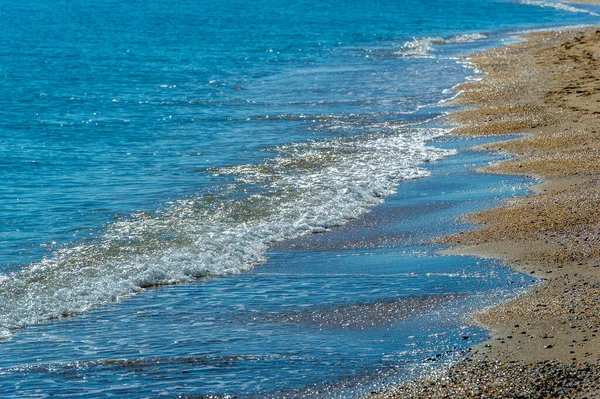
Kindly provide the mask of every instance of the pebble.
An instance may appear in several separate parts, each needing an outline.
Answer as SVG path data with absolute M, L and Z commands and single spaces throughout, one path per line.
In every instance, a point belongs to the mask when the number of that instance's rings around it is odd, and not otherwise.
M 374 395 L 373 399 L 440 399 L 444 398 L 463 399 L 471 398 L 486 399 L 509 398 L 562 398 L 581 397 L 581 393 L 588 393 L 597 388 L 600 378 L 600 365 L 573 362 L 569 364 L 547 361 L 543 361 L 531 364 L 524 364 L 513 362 L 504 363 L 496 361 L 480 360 L 470 362 L 462 361 L 451 368 L 443 374 L 428 380 L 419 380 L 415 382 L 400 386 L 391 391 Z

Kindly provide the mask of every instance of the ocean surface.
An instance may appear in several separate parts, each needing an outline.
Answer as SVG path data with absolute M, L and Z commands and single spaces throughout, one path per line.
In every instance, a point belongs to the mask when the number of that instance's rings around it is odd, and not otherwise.
M 67 0 L 0 2 L 0 398 L 352 398 L 443 367 L 464 355 L 470 346 L 485 339 L 487 333 L 467 317 L 474 311 L 512 297 L 536 283 L 528 276 L 515 273 L 494 260 L 440 255 L 432 238 L 470 228 L 458 216 L 496 205 L 504 198 L 525 194 L 533 181 L 521 177 L 478 174 L 474 170 L 504 156 L 470 149 L 486 140 L 451 138 L 447 102 L 457 95 L 451 88 L 481 75 L 460 56 L 511 42 L 523 31 L 599 23 L 600 7 L 541 0 L 431 0 L 273 1 Z

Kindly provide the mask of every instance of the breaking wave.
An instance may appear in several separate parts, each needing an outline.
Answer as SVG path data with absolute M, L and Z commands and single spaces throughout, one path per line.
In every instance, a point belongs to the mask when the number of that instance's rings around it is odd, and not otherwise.
M 593 16 L 599 16 L 599 14 L 589 10 L 577 7 L 559 2 L 555 2 L 539 0 L 519 0 L 519 3 L 523 4 L 548 8 L 552 8 L 563 11 L 578 13 L 586 13 Z
M 396 54 L 406 58 L 434 58 L 433 52 L 436 45 L 470 43 L 488 37 L 485 35 L 477 33 L 467 34 L 455 35 L 445 39 L 440 37 L 434 37 L 414 38 L 413 40 L 405 42 Z
M 391 133 L 373 133 L 355 137 L 287 144 L 274 149 L 274 156 L 261 163 L 206 170 L 229 181 L 214 192 L 171 202 L 158 211 L 137 213 L 107 226 L 99 237 L 59 249 L 50 256 L 19 271 L 0 276 L 0 338 L 8 338 L 12 330 L 44 320 L 63 317 L 130 296 L 152 286 L 180 283 L 203 277 L 238 273 L 263 263 L 270 243 L 308 234 L 322 232 L 360 216 L 373 206 L 382 202 L 384 197 L 394 193 L 397 186 L 403 180 L 425 177 L 429 173 L 418 164 L 448 156 L 454 152 L 427 145 L 428 141 L 445 133 L 441 129 L 405 128 Z

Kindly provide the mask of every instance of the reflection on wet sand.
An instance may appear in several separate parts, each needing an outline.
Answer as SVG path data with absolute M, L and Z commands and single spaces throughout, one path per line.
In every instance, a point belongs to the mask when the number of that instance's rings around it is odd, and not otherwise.
M 431 295 L 402 298 L 397 300 L 360 304 L 354 304 L 339 306 L 326 306 L 313 308 L 308 310 L 281 313 L 254 319 L 276 323 L 287 323 L 337 329 L 341 328 L 364 329 L 388 326 L 398 321 L 407 319 L 414 315 L 429 311 L 439 305 L 464 296 L 465 295 Z

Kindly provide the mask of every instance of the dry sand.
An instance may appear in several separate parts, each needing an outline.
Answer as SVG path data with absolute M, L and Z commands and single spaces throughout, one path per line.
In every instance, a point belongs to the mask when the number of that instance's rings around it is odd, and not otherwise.
M 517 299 L 476 315 L 476 319 L 492 331 L 492 340 L 471 349 L 471 356 L 439 376 L 405 385 L 372 397 L 380 398 L 600 398 L 600 42 L 600 28 L 590 28 L 586 30 L 531 34 L 524 42 L 470 57 L 486 75 L 483 81 L 465 84 L 458 89 L 465 91 L 456 101 L 467 108 L 453 114 L 460 126 L 455 132 L 460 135 L 527 134 L 524 138 L 487 147 L 517 155 L 511 160 L 487 169 L 492 172 L 530 175 L 544 179 L 533 195 L 508 202 L 503 206 L 467 217 L 481 225 L 477 230 L 444 238 L 445 242 L 454 244 L 451 252 L 501 258 L 517 269 L 544 279 L 544 283 Z

